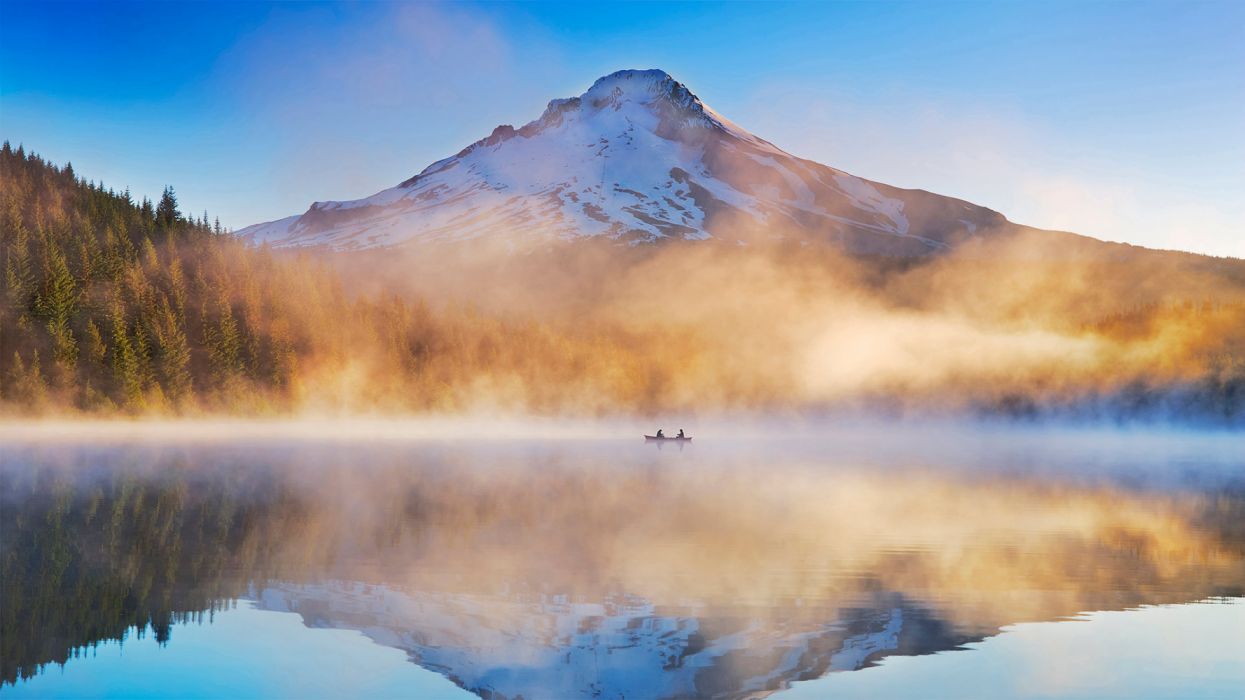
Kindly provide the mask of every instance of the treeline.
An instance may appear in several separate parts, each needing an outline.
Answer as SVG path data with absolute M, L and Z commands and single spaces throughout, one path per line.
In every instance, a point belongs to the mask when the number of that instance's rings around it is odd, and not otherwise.
M 567 335 L 533 322 L 505 322 L 466 310 L 431 311 L 427 306 L 395 297 L 351 299 L 333 272 L 310 259 L 281 256 L 245 245 L 207 218 L 182 214 L 171 188 L 157 204 L 79 178 L 70 164 L 62 168 L 6 143 L 0 153 L 0 255 L 4 297 L 0 309 L 0 404 L 10 416 L 70 411 L 104 413 L 284 412 L 300 407 L 331 411 L 456 410 L 485 403 L 535 410 L 655 405 L 664 401 L 662 378 L 670 366 L 638 360 L 661 339 L 609 338 L 592 331 Z
M 224 381 L 237 361 L 240 341 L 237 325 L 221 305 L 190 305 L 191 292 L 201 293 L 209 283 L 200 268 L 187 273 L 181 262 L 185 255 L 212 240 L 223 240 L 219 225 L 181 215 L 172 189 L 166 189 L 159 203 L 133 201 L 128 191 L 121 194 L 78 178 L 69 164 L 61 169 L 6 143 L 0 151 L 3 200 L 0 254 L 4 273 L 4 306 L 0 316 L 0 348 L 5 358 L 3 399 L 37 409 L 66 398 L 81 409 L 183 402 L 193 396 L 192 338 L 212 341 L 205 345 L 217 377 Z

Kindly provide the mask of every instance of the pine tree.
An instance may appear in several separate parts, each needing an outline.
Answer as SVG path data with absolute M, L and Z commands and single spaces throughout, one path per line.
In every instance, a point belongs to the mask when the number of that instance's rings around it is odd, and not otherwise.
M 167 269 L 173 310 L 179 322 L 185 323 L 185 313 L 187 298 L 187 290 L 180 256 L 174 255 Z
M 103 238 L 100 244 L 102 248 L 101 259 L 98 266 L 102 275 L 108 279 L 113 280 L 117 278 L 125 263 L 119 238 L 113 226 L 109 225 L 104 228 Z
M 112 314 L 112 364 L 113 378 L 120 390 L 126 404 L 132 406 L 141 405 L 142 391 L 142 384 L 139 363 L 129 336 L 122 307 L 118 304 L 114 308 Z
M 14 204 L 9 207 L 5 224 L 4 248 L 6 253 L 5 270 L 5 291 L 7 300 L 16 313 L 23 315 L 29 308 L 34 282 L 31 261 L 28 231 L 23 224 L 20 212 Z
M 169 397 L 176 401 L 182 401 L 190 395 L 192 382 L 189 366 L 190 358 L 190 347 L 179 316 L 170 304 L 168 298 L 164 297 L 161 303 L 160 320 L 157 339 L 160 349 L 160 377 Z
M 144 390 L 151 386 L 155 380 L 152 359 L 151 339 L 146 327 L 145 319 L 141 319 L 135 324 L 133 348 L 137 364 L 140 386 Z
M 76 360 L 78 350 L 76 341 L 70 327 L 70 319 L 77 306 L 77 284 L 68 267 L 66 258 L 56 243 L 51 241 L 45 244 L 45 272 L 44 291 L 39 294 L 36 300 L 36 310 L 46 321 L 48 331 L 52 338 L 54 359 L 63 366 L 68 367 Z
M 98 364 L 102 364 L 107 354 L 107 349 L 105 345 L 99 329 L 92 318 L 87 320 L 84 342 L 85 357 L 89 361 Z
M 155 217 L 157 225 L 166 230 L 170 230 L 180 217 L 180 213 L 177 208 L 178 203 L 172 186 L 167 186 L 164 190 L 159 203 L 156 208 Z
M 297 357 L 288 324 L 282 321 L 272 324 L 270 339 L 270 354 L 272 359 L 270 379 L 274 385 L 288 389 L 297 371 Z
M 208 340 L 210 358 L 213 372 L 218 381 L 225 382 L 237 375 L 240 369 L 241 339 L 237 323 L 233 315 L 231 306 L 224 297 L 218 302 L 220 318 L 215 327 L 210 330 Z
M 47 388 L 41 372 L 41 364 L 37 348 L 33 353 L 31 364 L 27 368 L 19 352 L 14 351 L 13 364 L 7 378 L 6 397 L 19 403 L 34 407 L 42 405 L 46 399 Z
M 145 265 L 149 271 L 153 271 L 158 270 L 160 266 L 159 261 L 159 257 L 154 245 L 149 237 L 144 237 L 142 245 L 142 257 Z
M 78 247 L 78 266 L 80 270 L 79 278 L 82 282 L 84 287 L 94 277 L 99 256 L 95 247 L 96 241 L 95 237 L 91 235 L 87 235 L 82 237 Z

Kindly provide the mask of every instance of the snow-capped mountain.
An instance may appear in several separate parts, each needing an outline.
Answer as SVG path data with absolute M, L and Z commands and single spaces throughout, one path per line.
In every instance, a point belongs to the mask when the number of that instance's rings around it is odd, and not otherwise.
M 760 699 L 789 686 L 794 681 L 863 668 L 888 655 L 922 653 L 951 648 L 971 637 L 929 633 L 939 625 L 923 609 L 908 607 L 898 595 L 878 606 L 843 610 L 841 615 L 751 615 L 740 609 L 718 612 L 698 607 L 684 610 L 665 609 L 637 596 L 614 595 L 596 603 L 555 596 L 521 599 L 473 594 L 420 592 L 341 581 L 312 584 L 275 583 L 256 592 L 254 600 L 261 609 L 299 613 L 307 626 L 358 630 L 378 644 L 404 650 L 415 664 L 442 674 L 469 692 L 491 699 L 594 698 L 640 699 L 675 698 Z
M 857 252 L 923 255 L 1008 223 L 999 213 L 953 198 L 875 183 L 787 153 L 720 116 L 663 70 L 626 70 L 602 77 L 579 97 L 553 100 L 540 118 L 516 129 L 508 125 L 396 186 L 360 200 L 316 202 L 303 214 L 242 229 L 238 235 L 277 247 L 320 247 L 335 250 L 357 250 L 413 243 L 458 241 L 500 236 L 508 247 L 519 250 L 556 240 L 595 237 L 633 244 L 668 239 L 747 241 L 777 237 L 827 241 Z

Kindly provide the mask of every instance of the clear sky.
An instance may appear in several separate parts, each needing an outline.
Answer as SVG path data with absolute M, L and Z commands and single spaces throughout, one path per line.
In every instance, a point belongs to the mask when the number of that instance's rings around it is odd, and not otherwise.
M 875 180 L 949 194 L 997 209 L 1018 222 L 1151 246 L 1245 256 L 1245 2 L 747 3 L 638 4 L 216 3 L 22 3 L 0 0 L 0 135 L 111 186 L 155 197 L 166 183 L 175 186 L 186 210 L 208 210 L 233 228 L 301 212 L 314 200 L 357 198 L 391 186 L 504 124 L 536 119 L 549 99 L 579 94 L 598 76 L 623 68 L 663 68 L 731 120 L 793 153 Z

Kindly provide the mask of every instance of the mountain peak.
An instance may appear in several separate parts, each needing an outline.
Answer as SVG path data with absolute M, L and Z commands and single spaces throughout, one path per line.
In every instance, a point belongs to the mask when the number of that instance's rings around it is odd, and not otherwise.
M 582 110 L 595 113 L 607 110 L 618 111 L 631 104 L 656 112 L 662 118 L 680 124 L 699 126 L 720 125 L 720 120 L 714 118 L 697 96 L 663 70 L 657 69 L 640 70 L 631 69 L 617 71 L 596 80 L 589 89 L 578 97 L 552 99 L 541 117 L 527 126 L 525 135 L 546 127 L 561 125 L 565 113 Z
M 787 238 L 828 241 L 857 252 L 922 255 L 946 249 L 955 242 L 1002 224 L 1000 215 L 980 207 L 926 193 L 896 190 L 791 155 L 723 118 L 664 70 L 621 70 L 597 79 L 581 96 L 552 100 L 540 118 L 518 127 L 502 125 L 455 155 L 436 162 L 397 186 L 360 200 L 318 203 L 302 215 L 242 230 L 249 239 L 287 246 L 323 246 L 341 250 L 383 247 L 421 241 L 459 241 L 485 236 L 504 238 L 514 249 L 530 248 L 551 240 L 602 237 L 620 242 L 639 243 L 669 239 L 742 241 Z
M 508 124 L 500 125 L 487 137 L 472 144 L 458 153 L 456 157 L 462 157 L 480 147 L 496 146 L 516 136 L 531 137 L 546 130 L 561 127 L 569 115 L 590 115 L 639 109 L 657 116 L 656 131 L 667 138 L 675 137 L 685 127 L 710 127 L 725 128 L 726 122 L 708 108 L 685 86 L 660 69 L 629 69 L 615 72 L 597 79 L 586 92 L 576 97 L 552 99 L 539 118 L 517 129 Z M 421 174 L 441 167 L 439 161 Z M 402 184 L 412 184 L 416 177 Z
M 597 79 L 580 98 L 587 101 L 607 100 L 615 96 L 624 96 L 628 99 L 643 102 L 664 98 L 688 99 L 700 102 L 685 86 L 675 80 L 665 71 L 658 69 L 638 70 L 630 69 L 617 71 Z
M 600 78 L 579 98 L 580 103 L 596 109 L 614 108 L 618 110 L 626 101 L 644 105 L 652 105 L 681 112 L 684 116 L 711 122 L 700 99 L 685 86 L 660 69 L 643 70 L 621 70 Z

